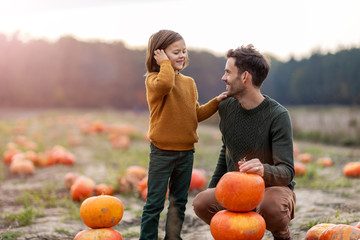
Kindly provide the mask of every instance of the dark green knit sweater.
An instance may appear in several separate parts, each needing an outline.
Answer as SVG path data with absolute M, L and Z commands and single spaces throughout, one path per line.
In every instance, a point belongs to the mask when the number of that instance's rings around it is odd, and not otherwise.
M 266 186 L 288 186 L 293 190 L 295 183 L 293 180 L 294 174 L 293 144 L 292 135 L 292 128 L 289 114 L 287 110 L 277 102 L 264 94 L 265 99 L 260 105 L 253 109 L 247 110 L 243 108 L 237 99 L 230 97 L 225 99 L 220 102 L 219 107 L 220 122 L 219 127 L 222 134 L 223 145 L 220 152 L 217 165 L 211 180 L 209 187 L 215 187 L 220 179 L 226 172 L 233 171 L 238 171 L 238 161 L 245 157 L 247 161 L 253 158 L 258 158 L 263 163 L 264 169 L 264 174 L 263 178 Z

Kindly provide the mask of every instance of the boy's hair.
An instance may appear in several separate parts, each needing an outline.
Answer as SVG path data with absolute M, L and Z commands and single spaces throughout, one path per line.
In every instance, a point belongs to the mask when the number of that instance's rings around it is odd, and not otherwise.
M 238 75 L 240 76 L 244 71 L 248 71 L 252 76 L 252 81 L 254 86 L 260 88 L 268 73 L 270 68 L 270 64 L 269 60 L 265 58 L 262 54 L 257 51 L 252 44 L 248 44 L 250 45 L 238 47 L 236 50 L 232 49 L 228 50 L 226 57 L 228 58 L 232 57 L 235 58 L 235 65 L 238 69 Z
M 146 75 L 152 72 L 158 72 L 160 71 L 160 67 L 157 63 L 154 57 L 154 51 L 158 49 L 163 49 L 165 50 L 168 46 L 177 41 L 182 40 L 183 40 L 182 36 L 178 33 L 171 30 L 161 30 L 151 35 L 148 42 L 148 46 L 146 56 L 146 63 L 145 63 L 147 71 Z M 188 61 L 189 61 L 187 52 L 186 51 L 185 63 L 183 69 L 188 66 Z

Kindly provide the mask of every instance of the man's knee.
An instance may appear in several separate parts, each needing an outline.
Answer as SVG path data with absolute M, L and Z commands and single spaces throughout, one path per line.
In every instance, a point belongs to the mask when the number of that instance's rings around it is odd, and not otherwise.
M 204 204 L 204 196 L 203 198 L 204 192 L 201 192 L 197 194 L 193 200 L 193 204 L 192 202 L 194 212 L 198 215 L 198 213 L 204 211 L 206 207 L 204 206 L 207 204 Z

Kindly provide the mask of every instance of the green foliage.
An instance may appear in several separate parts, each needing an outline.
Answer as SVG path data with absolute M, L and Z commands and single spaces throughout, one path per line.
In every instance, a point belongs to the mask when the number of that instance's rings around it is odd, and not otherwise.
M 124 239 L 138 237 L 140 236 L 139 232 L 133 231 L 128 231 L 130 232 L 126 232 L 122 234 L 122 235 Z
M 25 234 L 21 232 L 8 232 L 0 234 L 0 240 L 12 240 L 16 239 L 21 236 Z
M 25 207 L 23 210 L 16 214 L 10 213 L 5 213 L 4 215 L 4 219 L 8 224 L 10 223 L 14 223 L 18 226 L 24 226 L 31 225 L 36 217 L 40 215 L 40 213 L 36 211 L 33 207 L 29 206 L 31 207 Z
M 72 235 L 73 233 L 72 234 L 69 230 L 60 228 L 59 230 L 57 227 L 54 231 L 54 232 L 68 235 Z
M 331 168 L 327 173 L 319 172 L 323 170 L 319 165 L 314 162 L 306 164 L 307 168 L 306 172 L 304 176 L 296 176 L 295 178 L 296 184 L 296 188 L 320 189 L 323 190 L 333 190 L 339 188 L 348 188 L 352 187 L 352 181 L 344 176 L 334 177 Z
M 55 42 L 50 42 L 42 40 L 32 40 L 25 43 L 16 38 L 8 39 L 0 34 L 0 38 L 4 39 L 0 45 L 1 76 L 0 81 L 0 96 L 5 100 L 0 102 L 0 107 L 36 107 L 49 108 L 53 107 L 72 108 L 99 108 L 109 107 L 121 109 L 147 109 L 144 81 L 146 49 L 136 50 L 130 50 L 121 42 L 108 43 L 104 42 L 83 42 L 71 37 L 64 37 Z M 360 104 L 360 74 L 358 70 L 358 64 L 360 60 L 360 49 L 353 48 L 349 50 L 340 50 L 336 53 L 323 55 L 315 53 L 307 59 L 297 60 L 291 59 L 286 62 L 282 62 L 271 56 L 271 69 L 262 87 L 262 91 L 285 105 L 354 104 Z M 220 79 L 223 74 L 226 60 L 225 55 L 219 57 L 205 51 L 197 51 L 189 50 L 190 65 L 181 72 L 186 75 L 193 77 L 197 84 L 200 103 L 204 103 L 216 96 L 225 89 L 225 85 Z M 32 54 L 36 52 L 42 54 Z

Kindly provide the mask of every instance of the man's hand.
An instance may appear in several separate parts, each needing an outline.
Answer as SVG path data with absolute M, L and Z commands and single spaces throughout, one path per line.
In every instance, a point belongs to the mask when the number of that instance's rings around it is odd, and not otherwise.
M 258 158 L 255 158 L 250 160 L 243 162 L 245 161 L 239 161 L 238 163 L 239 167 L 239 171 L 243 173 L 249 173 L 256 174 L 262 176 L 263 176 L 264 172 L 264 168 L 262 164 Z

